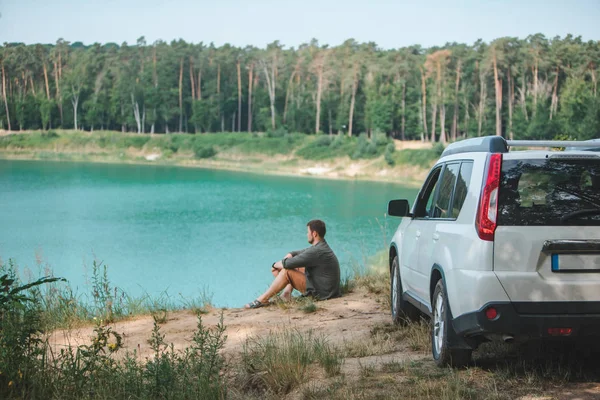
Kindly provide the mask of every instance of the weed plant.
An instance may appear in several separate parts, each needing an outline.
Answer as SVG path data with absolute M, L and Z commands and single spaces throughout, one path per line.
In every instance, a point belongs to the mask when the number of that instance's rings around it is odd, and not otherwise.
M 35 399 L 94 399 L 98 398 L 157 399 L 178 399 L 183 398 L 206 399 L 220 399 L 226 396 L 226 386 L 222 379 L 224 360 L 220 354 L 226 340 L 223 315 L 214 330 L 205 327 L 200 316 L 190 346 L 183 352 L 176 352 L 173 347 L 166 344 L 157 321 L 149 341 L 155 357 L 140 363 L 135 353 L 125 355 L 123 362 L 117 362 L 114 355 L 122 349 L 122 337 L 98 317 L 90 345 L 76 347 L 68 346 L 57 351 L 49 345 L 44 327 L 44 304 L 37 296 L 40 286 L 57 283 L 61 278 L 44 277 L 27 284 L 20 283 L 16 275 L 14 264 L 10 261 L 5 265 L 0 263 L 0 399 L 20 398 Z M 97 294 L 100 306 L 103 300 L 110 301 L 109 291 Z M 106 290 L 101 273 L 97 289 Z

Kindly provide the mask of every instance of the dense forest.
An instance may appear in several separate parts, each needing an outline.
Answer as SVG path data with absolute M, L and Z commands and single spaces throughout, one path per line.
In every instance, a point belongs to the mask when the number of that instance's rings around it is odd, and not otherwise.
M 1 95 L 0 128 L 11 130 L 47 129 L 114 130 L 143 133 L 250 131 L 284 130 L 294 132 L 355 135 L 380 131 L 399 139 L 419 139 L 445 143 L 456 138 L 495 134 L 517 139 L 554 137 L 586 139 L 600 136 L 600 101 L 597 95 L 598 66 L 600 62 L 600 41 L 585 42 L 571 35 L 549 39 L 539 33 L 524 39 L 505 37 L 486 43 L 478 40 L 473 45 L 450 43 L 440 47 L 424 48 L 418 45 L 390 50 L 381 49 L 374 43 L 359 43 L 351 39 L 336 47 L 321 45 L 315 40 L 295 48 L 287 48 L 276 41 L 263 48 L 194 44 L 183 41 L 147 43 L 142 36 L 135 45 L 110 43 L 86 45 L 59 40 L 54 45 L 7 43 L 0 47 Z

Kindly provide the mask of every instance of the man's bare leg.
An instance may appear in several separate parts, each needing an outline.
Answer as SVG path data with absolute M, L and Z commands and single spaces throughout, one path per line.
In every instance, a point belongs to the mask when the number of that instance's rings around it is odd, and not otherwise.
M 286 272 L 282 271 L 283 272 L 278 273 L 274 280 L 270 286 L 267 291 L 256 299 L 262 303 L 267 303 L 269 299 L 273 296 L 286 288 L 286 287 L 291 285 Z
M 291 284 L 288 284 L 283 290 L 279 297 L 285 301 L 290 301 L 291 299 L 294 288 Z M 274 268 L 271 271 L 274 277 L 278 276 L 281 270 Z M 305 273 L 304 268 L 300 268 L 297 270 L 303 273 Z

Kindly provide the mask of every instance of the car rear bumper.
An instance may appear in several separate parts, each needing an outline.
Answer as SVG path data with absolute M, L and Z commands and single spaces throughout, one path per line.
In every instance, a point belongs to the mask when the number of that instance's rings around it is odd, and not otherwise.
M 452 324 L 455 331 L 459 336 L 470 337 L 492 334 L 497 334 L 535 338 L 554 337 L 557 333 L 551 334 L 548 329 L 557 328 L 571 328 L 570 333 L 562 336 L 591 336 L 600 335 L 600 302 L 503 302 L 501 303 L 488 303 L 478 311 L 464 314 L 454 319 Z M 491 320 L 486 317 L 486 310 L 493 306 L 497 312 L 497 317 Z

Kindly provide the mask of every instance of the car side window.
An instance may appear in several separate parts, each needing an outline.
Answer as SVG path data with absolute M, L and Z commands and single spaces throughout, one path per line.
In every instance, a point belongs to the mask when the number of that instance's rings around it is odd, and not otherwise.
M 430 217 L 428 211 L 431 209 L 436 191 L 437 184 L 439 180 L 440 174 L 443 166 L 439 166 L 432 171 L 426 180 L 424 185 L 419 193 L 419 195 L 415 204 L 414 212 L 415 218 L 425 218 Z
M 435 200 L 434 205 L 429 211 L 429 215 L 433 218 L 450 218 L 452 213 L 450 207 L 453 193 L 460 167 L 460 163 L 452 163 L 445 166 L 440 182 L 438 193 Z
M 451 218 L 457 218 L 461 210 L 467 195 L 472 172 L 473 164 L 472 162 L 463 162 L 460 167 L 460 171 L 458 177 L 454 194 L 454 199 L 452 205 L 452 211 Z

